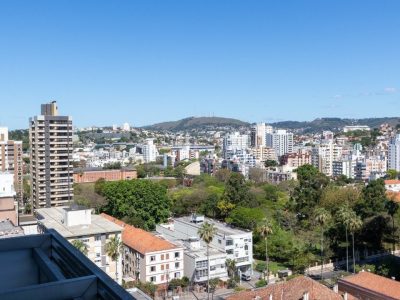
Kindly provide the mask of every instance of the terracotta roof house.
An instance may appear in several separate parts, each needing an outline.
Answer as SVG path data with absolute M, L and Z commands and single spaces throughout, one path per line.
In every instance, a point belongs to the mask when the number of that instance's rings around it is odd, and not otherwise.
M 400 282 L 390 279 L 368 272 L 363 271 L 357 274 L 349 276 L 339 280 L 338 283 L 339 292 L 343 294 L 345 300 L 355 299 L 362 300 L 391 300 L 400 299 Z
M 332 290 L 312 279 L 304 276 L 300 276 L 288 281 L 275 284 L 259 289 L 251 291 L 244 291 L 227 297 L 226 300 L 343 300 L 343 298 Z
M 165 284 L 170 280 L 176 278 L 182 278 L 184 275 L 184 261 L 183 248 L 143 230 L 127 224 L 120 220 L 106 214 L 102 213 L 101 216 L 106 219 L 115 223 L 123 228 L 122 235 L 122 241 L 124 246 L 122 259 L 123 269 L 123 277 L 125 281 L 139 280 L 143 282 L 152 282 L 157 285 Z

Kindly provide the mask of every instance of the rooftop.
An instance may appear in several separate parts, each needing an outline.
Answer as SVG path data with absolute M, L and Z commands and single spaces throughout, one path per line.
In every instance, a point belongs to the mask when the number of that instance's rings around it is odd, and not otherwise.
M 43 300 L 66 299 L 99 300 L 112 300 L 135 299 L 78 250 L 54 230 L 50 230 L 45 234 L 0 239 L 0 263 L 2 267 L 0 274 L 0 299 L 39 299 Z
M 91 224 L 83 225 L 67 226 L 64 222 L 64 214 L 63 210 L 69 207 L 52 207 L 50 208 L 45 208 L 37 209 L 36 211 L 38 218 L 38 222 L 44 225 L 47 229 L 53 228 L 65 238 L 109 233 L 119 232 L 123 229 L 116 224 L 98 215 L 91 215 Z
M 368 272 L 363 271 L 357 274 L 349 276 L 339 280 L 339 289 L 340 291 L 343 284 L 362 289 L 378 295 L 381 298 L 386 297 L 390 297 L 384 299 L 400 299 L 400 282 L 390 279 Z
M 101 215 L 105 220 L 110 221 L 123 227 L 122 238 L 124 244 L 142 254 L 168 250 L 177 249 L 179 248 L 175 245 L 144 230 L 137 228 L 125 223 L 122 221 L 106 214 L 102 213 Z
M 229 235 L 239 235 L 248 233 L 251 231 L 246 231 L 235 227 L 225 223 L 221 222 L 208 218 L 204 217 L 204 223 L 207 222 L 214 225 L 217 229 L 218 230 L 218 234 Z M 183 223 L 188 224 L 197 228 L 201 227 L 202 223 L 196 223 L 192 222 L 192 216 L 183 216 L 185 217 L 174 218 L 174 221 L 182 222 Z
M 296 300 L 303 299 L 304 295 L 308 293 L 308 300 L 344 300 L 341 296 L 318 282 L 304 276 L 299 276 L 288 281 L 275 284 L 252 291 L 248 291 L 240 292 L 230 296 L 226 297 L 226 300 L 253 300 L 259 298 L 263 299 L 282 300 L 280 299 L 291 300 Z
M 4 221 L 0 221 L 0 239 L 5 238 L 7 238 L 13 236 L 23 236 L 24 234 L 24 232 L 21 227 L 15 226 L 13 225 L 11 221 L 7 220 L 2 220 Z

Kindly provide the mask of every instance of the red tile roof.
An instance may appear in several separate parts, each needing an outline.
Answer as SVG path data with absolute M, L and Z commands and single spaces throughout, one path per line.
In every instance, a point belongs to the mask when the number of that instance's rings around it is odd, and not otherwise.
M 396 202 L 400 202 L 400 192 L 388 191 L 386 191 L 386 197 L 390 200 L 392 200 Z
M 129 247 L 137 251 L 142 254 L 153 252 L 176 249 L 179 248 L 175 245 L 144 230 L 137 228 L 125 223 L 122 221 L 106 214 L 102 212 L 101 216 L 115 223 L 123 228 L 122 237 L 122 242 Z
M 257 296 L 263 300 L 269 300 L 271 295 L 273 300 L 297 300 L 302 299 L 307 292 L 309 296 L 308 300 L 344 300 L 341 296 L 325 286 L 305 276 L 300 276 L 291 280 L 271 285 L 270 286 L 252 291 L 244 291 L 227 297 L 226 300 L 254 300 Z
M 385 185 L 394 184 L 400 184 L 400 180 L 385 180 L 384 183 L 385 181 Z
M 353 290 L 358 288 L 365 291 L 374 293 L 375 294 L 379 294 L 380 298 L 378 299 L 400 299 L 400 282 L 387 278 L 368 272 L 361 272 L 357 274 L 349 276 L 339 280 L 339 290 L 344 289 L 343 285 L 347 286 L 350 284 Z

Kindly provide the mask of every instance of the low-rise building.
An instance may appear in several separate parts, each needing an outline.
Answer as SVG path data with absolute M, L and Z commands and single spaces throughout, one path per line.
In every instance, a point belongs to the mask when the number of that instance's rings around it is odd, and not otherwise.
M 266 287 L 251 291 L 243 291 L 226 297 L 225 300 L 253 300 L 257 299 L 262 300 L 321 300 L 343 300 L 343 298 L 337 293 L 327 287 L 312 279 L 304 276 L 299 276 L 288 281 L 277 283 Z
M 184 267 L 183 248 L 141 229 L 136 228 L 104 213 L 100 215 L 105 219 L 123 227 L 122 237 L 122 241 L 124 245 L 123 256 L 123 275 L 125 281 L 129 281 L 138 280 L 142 282 L 152 282 L 157 285 L 167 284 L 172 279 L 181 279 L 184 275 Z
M 54 229 L 61 235 L 70 242 L 76 240 L 80 240 L 85 244 L 87 252 L 87 257 L 112 278 L 122 284 L 122 276 L 119 276 L 119 273 L 122 268 L 122 260 L 121 255 L 117 261 L 112 261 L 111 257 L 106 254 L 106 245 L 109 240 L 114 237 L 121 239 L 122 227 L 98 215 L 91 215 L 91 209 L 80 207 L 67 207 L 62 207 L 42 208 L 36 210 L 38 221 L 39 232 L 45 232 L 50 229 Z
M 74 183 L 93 183 L 100 179 L 104 179 L 105 181 L 109 181 L 128 180 L 137 178 L 137 171 L 133 169 L 108 170 L 98 169 L 94 168 L 92 169 L 75 169 L 73 175 Z
M 338 284 L 338 288 L 340 293 L 344 295 L 344 300 L 352 299 L 357 300 L 389 300 L 400 299 L 400 282 L 393 279 L 390 279 L 368 272 L 363 271 L 358 274 L 339 279 Z
M 210 245 L 213 248 L 223 251 L 226 255 L 226 259 L 231 259 L 235 261 L 237 269 L 244 273 L 252 273 L 253 255 L 253 241 L 252 232 L 239 229 L 224 223 L 220 222 L 194 214 L 193 215 L 172 219 L 170 223 L 157 226 L 156 231 L 162 234 L 178 240 L 188 240 L 195 237 L 199 238 L 198 232 L 201 226 L 205 221 L 215 226 L 217 231 Z
M 14 226 L 18 226 L 18 203 L 16 200 L 16 193 L 14 189 L 14 178 L 13 174 L 9 173 L 4 173 L 0 172 L 0 220 L 10 220 Z

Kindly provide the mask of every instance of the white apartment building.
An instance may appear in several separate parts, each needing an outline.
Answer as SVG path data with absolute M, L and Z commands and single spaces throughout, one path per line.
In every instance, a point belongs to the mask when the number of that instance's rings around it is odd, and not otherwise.
M 276 130 L 272 133 L 267 133 L 266 136 L 266 146 L 274 148 L 277 156 L 280 157 L 285 154 L 288 153 L 292 153 L 293 151 L 293 133 L 288 132 L 287 130 L 279 129 L 277 130 Z
M 266 142 L 266 134 L 272 133 L 273 131 L 273 127 L 268 125 L 264 123 L 257 123 L 252 126 L 251 131 L 251 147 L 264 147 L 267 145 Z
M 390 142 L 388 146 L 388 169 L 392 169 L 398 171 L 400 171 L 400 134 L 397 134 Z
M 249 146 L 249 136 L 246 134 L 240 134 L 239 132 L 235 132 L 235 133 L 227 135 L 223 138 L 223 150 L 224 158 L 228 158 L 231 154 L 236 152 L 238 150 L 245 150 L 250 147 Z
M 157 145 L 154 145 L 153 139 L 146 139 L 146 143 L 143 145 L 142 146 L 142 151 L 144 163 L 146 163 L 156 161 L 157 155 L 158 157 L 158 152 L 156 146 Z
M 129 281 L 138 280 L 144 283 L 151 282 L 157 285 L 165 285 L 172 279 L 181 279 L 184 275 L 184 258 L 183 247 L 156 236 L 142 229 L 136 228 L 117 219 L 105 214 L 101 214 L 102 217 L 122 227 L 123 227 L 122 240 L 124 246 L 123 253 L 123 277 L 125 281 Z
M 126 131 L 127 132 L 131 130 L 131 128 L 129 124 L 130 123 L 125 123 L 121 126 L 121 130 L 124 131 Z
M 54 100 L 53 102 L 41 105 L 41 114 L 30 119 L 30 127 L 29 132 L 31 151 L 30 157 L 31 161 L 30 166 L 32 179 L 31 186 L 31 193 L 34 207 L 36 208 L 66 205 L 73 199 L 73 173 L 72 156 L 73 152 L 72 137 L 73 132 L 72 123 L 72 118 L 67 116 L 59 116 L 57 104 Z
M 311 160 L 313 165 L 321 172 L 328 176 L 333 176 L 333 161 L 339 161 L 342 157 L 342 146 L 340 146 L 330 142 L 331 143 L 327 143 L 316 145 L 312 148 L 312 155 Z
M 205 221 L 212 224 L 216 227 L 217 232 L 210 245 L 211 247 L 226 253 L 226 259 L 231 259 L 235 260 L 238 271 L 239 270 L 243 273 L 252 273 L 253 255 L 253 241 L 252 232 L 239 229 L 203 216 L 194 215 L 183 217 L 172 219 L 171 223 L 163 225 L 157 226 L 157 231 L 162 234 L 178 240 L 188 240 L 194 238 L 199 238 L 198 230 Z
M 69 241 L 80 240 L 86 245 L 87 253 L 87 257 L 97 265 L 101 269 L 120 284 L 122 283 L 122 278 L 121 274 L 122 266 L 122 257 L 120 256 L 118 260 L 114 261 L 107 255 L 105 247 L 110 238 L 117 236 L 121 241 L 122 227 L 98 215 L 91 215 L 91 209 L 80 207 L 66 207 L 61 207 L 41 208 L 36 210 L 36 214 L 38 219 L 38 226 L 39 232 L 44 232 L 48 229 L 53 229 Z
M 345 133 L 353 131 L 370 131 L 370 127 L 365 125 L 354 125 L 352 126 L 346 126 L 343 128 L 343 132 Z

